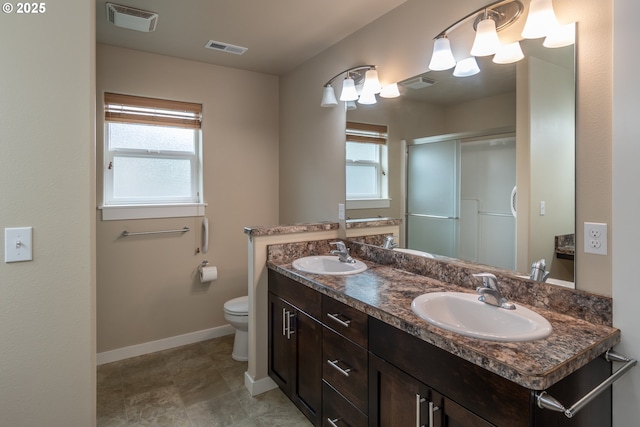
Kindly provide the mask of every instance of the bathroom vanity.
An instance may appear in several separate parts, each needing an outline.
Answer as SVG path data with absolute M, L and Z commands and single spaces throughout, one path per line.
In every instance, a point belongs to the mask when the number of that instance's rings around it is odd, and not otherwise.
M 528 305 L 544 316 L 553 326 L 552 335 L 544 339 L 522 342 L 496 342 L 467 337 L 427 324 L 411 311 L 411 301 L 420 294 L 447 290 L 470 292 L 474 290 L 397 268 L 411 261 L 409 254 L 393 254 L 395 264 L 379 259 L 380 263 L 364 259 L 369 268 L 363 273 L 347 276 L 333 276 L 302 273 L 291 266 L 291 259 L 269 259 L 269 375 L 315 426 L 545 426 L 611 426 L 611 388 L 593 400 L 572 418 L 537 406 L 537 396 L 545 391 L 567 404 L 573 403 L 611 375 L 612 365 L 601 356 L 619 341 L 620 331 L 599 320 L 598 307 L 578 307 L 573 310 L 553 310 L 553 302 L 545 309 Z M 350 244 L 358 255 L 366 255 L 367 245 Z M 573 290 L 562 290 L 575 293 L 589 300 L 589 296 Z M 392 251 L 383 251 L 382 258 Z

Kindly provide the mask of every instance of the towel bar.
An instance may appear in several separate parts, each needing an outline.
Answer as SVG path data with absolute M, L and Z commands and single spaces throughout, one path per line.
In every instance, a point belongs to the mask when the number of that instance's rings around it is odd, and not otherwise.
M 548 409 L 559 412 L 563 412 L 567 418 L 571 418 L 581 409 L 630 369 L 637 364 L 637 360 L 628 358 L 609 349 L 605 354 L 605 359 L 609 362 L 625 362 L 623 366 L 584 396 L 568 409 L 563 406 L 558 400 L 554 398 L 545 391 L 536 394 L 537 406 L 542 409 Z
M 126 230 L 125 229 L 122 233 L 123 238 L 124 237 L 142 235 L 163 234 L 168 233 L 184 233 L 190 231 L 190 227 L 186 226 L 181 229 L 167 230 L 156 231 L 140 232 L 130 232 Z

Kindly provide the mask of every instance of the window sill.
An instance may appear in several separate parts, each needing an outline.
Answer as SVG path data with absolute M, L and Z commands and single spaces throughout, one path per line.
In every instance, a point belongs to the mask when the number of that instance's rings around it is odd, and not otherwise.
M 100 206 L 99 209 L 102 210 L 102 221 L 118 220 L 141 219 L 166 218 L 179 217 L 193 217 L 204 216 L 206 204 L 177 204 L 173 205 L 118 205 Z
M 354 199 L 346 201 L 346 209 L 366 209 L 385 208 L 389 208 L 391 199 L 386 198 L 384 199 Z

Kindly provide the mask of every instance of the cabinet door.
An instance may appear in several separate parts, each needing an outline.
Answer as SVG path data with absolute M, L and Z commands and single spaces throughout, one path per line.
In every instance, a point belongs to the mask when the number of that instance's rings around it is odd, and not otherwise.
M 369 405 L 369 427 L 402 427 L 425 426 L 428 422 L 428 406 L 429 390 L 425 385 L 374 355 L 370 353 L 369 362 Z
M 438 409 L 433 412 L 433 427 L 490 427 L 494 425 L 486 421 L 467 409 L 448 399 L 436 392 L 432 391 L 431 398 L 433 403 Z
M 270 292 L 268 295 L 269 311 L 269 325 L 268 329 L 269 335 L 269 375 L 287 395 L 291 394 L 293 382 L 293 376 L 295 372 L 292 368 L 295 361 L 294 347 L 290 343 L 291 335 L 287 328 L 291 321 L 291 316 L 294 312 L 293 307 Z
M 295 356 L 295 373 L 291 398 L 313 424 L 319 427 L 322 399 L 322 326 L 318 321 L 301 311 L 296 311 L 295 316 L 292 320 L 292 327 L 295 328 L 292 336 Z

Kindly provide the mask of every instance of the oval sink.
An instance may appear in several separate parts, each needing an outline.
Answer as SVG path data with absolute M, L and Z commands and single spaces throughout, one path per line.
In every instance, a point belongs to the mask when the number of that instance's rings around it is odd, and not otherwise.
M 397 247 L 393 249 L 396 251 L 419 256 L 430 258 L 436 258 L 431 254 L 423 251 L 405 248 L 397 248 Z
M 355 263 L 348 263 L 339 261 L 338 256 L 322 255 L 324 256 L 310 256 L 297 259 L 293 261 L 292 266 L 297 270 L 302 271 L 307 273 L 329 275 L 348 275 L 361 273 L 367 269 L 367 266 L 361 261 L 355 259 Z
M 412 303 L 412 310 L 420 317 L 429 323 L 447 330 L 471 337 L 496 341 L 526 341 L 544 338 L 551 334 L 552 328 L 549 322 L 537 313 L 517 304 L 515 310 L 509 310 L 487 304 L 478 300 L 478 295 L 474 294 L 453 292 L 435 292 L 421 295 L 414 299 Z

